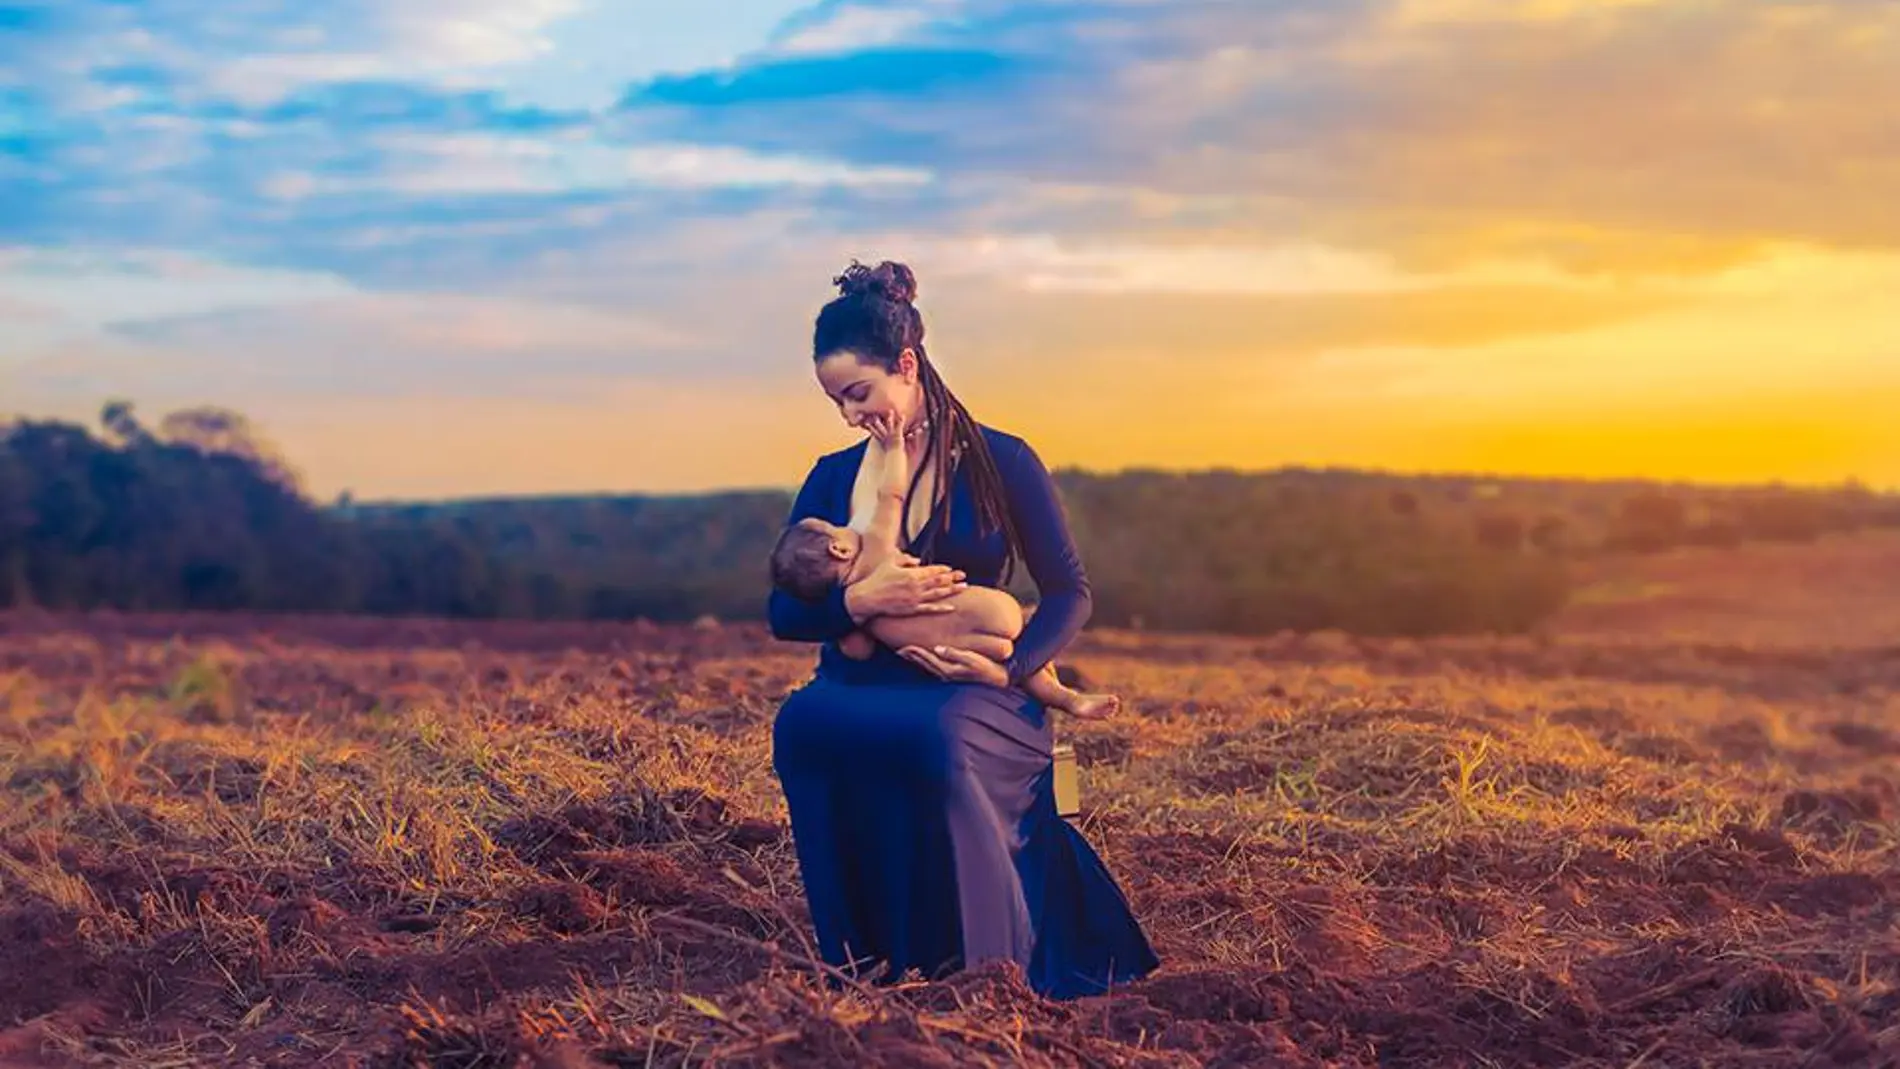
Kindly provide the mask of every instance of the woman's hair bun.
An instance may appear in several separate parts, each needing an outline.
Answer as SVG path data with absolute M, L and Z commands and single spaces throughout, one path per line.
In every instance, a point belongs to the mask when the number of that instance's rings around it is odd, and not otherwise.
M 890 261 L 882 261 L 874 267 L 864 265 L 855 260 L 834 281 L 842 295 L 873 294 L 895 302 L 908 304 L 914 301 L 918 292 L 916 276 L 906 264 Z

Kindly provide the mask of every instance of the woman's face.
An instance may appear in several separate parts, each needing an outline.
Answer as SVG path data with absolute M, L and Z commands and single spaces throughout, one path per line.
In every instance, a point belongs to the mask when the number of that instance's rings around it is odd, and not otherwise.
M 863 361 L 851 350 L 841 350 L 817 362 L 816 372 L 820 385 L 837 406 L 842 417 L 850 425 L 858 428 L 869 415 L 894 412 L 907 424 L 914 420 L 920 408 L 921 394 L 915 355 L 907 348 L 900 356 L 895 374 L 874 363 Z

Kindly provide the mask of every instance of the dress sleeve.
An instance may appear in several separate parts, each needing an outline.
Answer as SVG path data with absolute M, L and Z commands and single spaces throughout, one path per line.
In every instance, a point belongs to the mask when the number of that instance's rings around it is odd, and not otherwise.
M 844 591 L 842 585 L 834 587 L 822 601 L 807 602 L 775 587 L 770 591 L 767 608 L 770 631 L 775 638 L 788 641 L 827 642 L 841 638 L 857 627 L 845 606 Z M 811 470 L 796 496 L 785 526 L 820 513 L 828 475 L 822 458 Z
M 1000 450 L 996 460 L 1014 522 L 1022 539 L 1024 561 L 1037 587 L 1040 602 L 1016 642 L 1013 656 L 1005 664 L 1011 686 L 1019 686 L 1077 637 L 1093 608 L 1091 586 L 1071 534 L 1055 483 L 1041 459 L 1027 443 L 1018 441 L 1014 447 Z

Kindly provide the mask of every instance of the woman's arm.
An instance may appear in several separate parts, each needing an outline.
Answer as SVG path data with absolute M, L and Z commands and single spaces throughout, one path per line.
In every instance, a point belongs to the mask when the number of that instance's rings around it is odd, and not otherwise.
M 840 585 L 833 588 L 822 601 L 806 602 L 776 587 L 771 590 L 768 602 L 768 617 L 771 634 L 779 640 L 810 642 L 826 642 L 838 639 L 856 629 L 858 625 L 846 607 L 844 588 Z M 811 470 L 797 494 L 786 522 L 787 526 L 821 513 L 820 503 L 825 491 L 822 458 Z
M 1019 686 L 1075 639 L 1093 611 L 1091 586 L 1068 525 L 1053 479 L 1032 447 L 1019 440 L 1017 448 L 998 450 L 995 460 L 1023 547 L 1024 561 L 1038 589 L 1039 605 L 1016 641 L 1013 656 L 1004 663 L 1010 686 Z

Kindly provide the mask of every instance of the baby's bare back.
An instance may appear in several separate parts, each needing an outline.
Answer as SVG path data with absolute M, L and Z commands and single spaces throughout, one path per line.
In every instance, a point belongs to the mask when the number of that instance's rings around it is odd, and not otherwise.
M 911 646 L 952 646 L 971 650 L 998 661 L 1006 660 L 1014 653 L 1013 643 L 1022 630 L 1024 613 L 1014 596 L 995 588 L 973 585 L 943 600 L 954 606 L 954 611 L 903 616 L 874 617 L 865 627 L 880 643 L 895 649 Z

